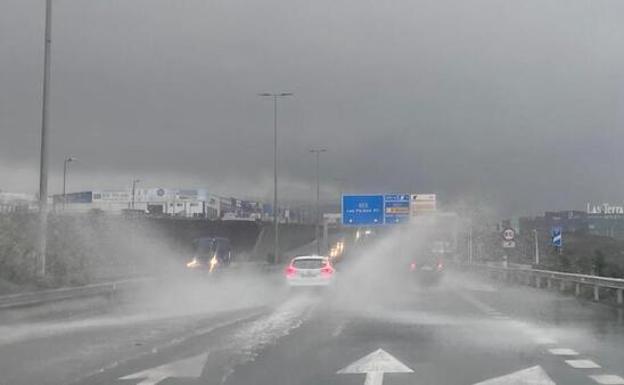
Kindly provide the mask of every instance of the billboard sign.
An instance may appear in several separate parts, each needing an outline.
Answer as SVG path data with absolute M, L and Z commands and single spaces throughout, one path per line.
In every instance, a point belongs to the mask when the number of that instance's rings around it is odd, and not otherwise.
M 436 211 L 436 194 L 411 194 L 410 208 L 411 216 L 416 216 L 424 214 L 432 213 Z
M 126 203 L 131 201 L 131 193 L 127 191 L 94 191 L 92 195 L 92 201 L 111 202 L 122 202 Z
M 384 210 L 385 214 L 384 219 L 386 224 L 398 224 L 407 222 L 409 220 L 410 212 L 410 194 L 388 194 L 384 196 Z
M 384 223 L 384 195 L 343 195 L 342 200 L 342 223 L 345 225 L 355 226 L 376 225 L 380 225 Z
M 91 203 L 93 200 L 93 193 L 90 191 L 86 191 L 82 192 L 68 193 L 65 196 L 66 203 Z M 53 195 L 53 201 L 56 203 L 63 203 L 63 194 Z

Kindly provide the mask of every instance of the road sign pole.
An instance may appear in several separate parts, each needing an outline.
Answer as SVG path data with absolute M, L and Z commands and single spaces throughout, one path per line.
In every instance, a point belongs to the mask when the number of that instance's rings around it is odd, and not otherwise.
M 45 25 L 44 48 L 44 65 L 43 78 L 42 101 L 41 139 L 40 160 L 40 174 L 39 197 L 39 225 L 37 237 L 38 264 L 37 273 L 38 277 L 44 277 L 46 273 L 47 226 L 48 212 L 47 204 L 48 194 L 48 149 L 49 133 L 47 133 L 49 117 L 50 74 L 51 60 L 51 34 L 52 12 L 52 4 L 51 0 L 46 0 L 45 7 Z
M 535 265 L 539 265 L 540 263 L 540 259 L 539 246 L 537 230 L 533 228 L 535 247 Z
M 278 178 L 277 159 L 278 161 L 277 152 L 277 134 L 278 136 L 277 127 L 277 100 L 278 96 L 273 94 L 274 114 L 274 182 L 273 211 L 274 233 L 274 256 L 273 261 L 275 264 L 279 263 L 279 234 L 278 191 Z
M 469 231 L 469 264 L 472 264 L 473 262 L 473 231 L 472 226 L 470 226 Z

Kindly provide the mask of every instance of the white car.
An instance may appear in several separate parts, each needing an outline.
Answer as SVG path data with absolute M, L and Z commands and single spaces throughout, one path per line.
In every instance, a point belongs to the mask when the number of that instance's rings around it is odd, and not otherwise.
M 287 282 L 289 286 L 294 287 L 327 286 L 331 285 L 335 277 L 335 270 L 332 266 L 328 258 L 324 256 L 313 255 L 311 256 L 299 256 L 292 259 L 290 263 L 286 268 L 285 273 Z

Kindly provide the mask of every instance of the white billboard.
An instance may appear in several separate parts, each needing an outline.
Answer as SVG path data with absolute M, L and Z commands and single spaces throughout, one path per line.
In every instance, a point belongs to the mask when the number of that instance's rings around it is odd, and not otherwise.
M 410 199 L 410 212 L 411 216 L 416 216 L 424 214 L 436 212 L 437 208 L 436 198 L 436 194 L 411 194 Z

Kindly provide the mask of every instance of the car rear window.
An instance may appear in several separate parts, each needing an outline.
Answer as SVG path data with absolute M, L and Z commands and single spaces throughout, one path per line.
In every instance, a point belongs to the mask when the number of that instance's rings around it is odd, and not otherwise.
M 312 258 L 308 259 L 298 259 L 293 261 L 293 265 L 295 268 L 304 269 L 318 269 L 322 268 L 325 264 L 325 261 L 321 259 L 315 258 Z

